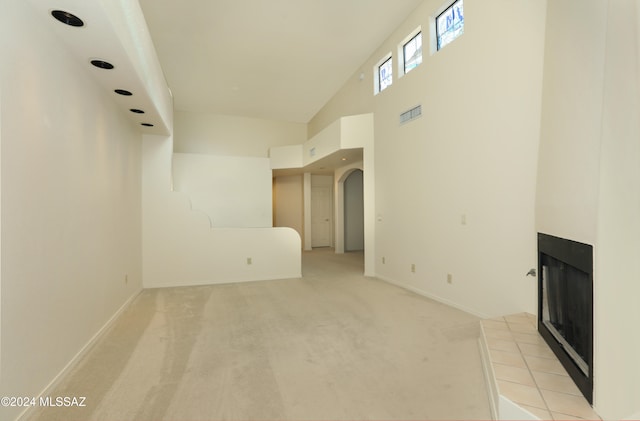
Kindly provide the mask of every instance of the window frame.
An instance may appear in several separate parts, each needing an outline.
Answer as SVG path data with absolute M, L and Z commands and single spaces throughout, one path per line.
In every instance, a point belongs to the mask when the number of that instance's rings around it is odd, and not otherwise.
M 378 74 L 379 78 L 378 85 L 379 92 L 382 92 L 393 84 L 393 57 L 391 56 L 384 60 L 378 67 Z M 389 76 L 384 77 L 382 76 L 383 67 L 388 68 L 390 72 Z M 388 83 L 383 88 L 383 79 L 389 79 Z
M 441 37 L 439 31 L 439 27 L 438 22 L 441 16 L 445 15 L 446 13 L 451 12 L 456 4 L 461 3 L 464 11 L 464 0 L 454 0 L 449 6 L 445 7 L 441 13 L 437 14 L 434 20 L 435 32 L 435 37 L 436 52 L 440 50 L 445 47 L 456 39 L 464 33 L 464 13 L 462 20 L 462 32 L 460 33 L 454 38 L 445 44 L 441 46 Z
M 424 60 L 424 33 L 421 27 L 418 27 L 407 36 L 398 46 L 398 78 L 402 77 L 420 65 L 421 65 Z M 420 62 L 413 67 L 407 70 L 407 65 L 406 46 L 418 37 L 420 37 L 421 43 L 420 52 L 421 50 L 420 58 Z
M 373 67 L 374 79 L 374 95 L 378 94 L 390 87 L 393 83 L 393 57 L 392 53 L 388 53 Z M 381 70 L 389 61 L 391 66 L 389 66 L 390 72 L 390 80 L 388 84 L 383 89 L 382 85 Z

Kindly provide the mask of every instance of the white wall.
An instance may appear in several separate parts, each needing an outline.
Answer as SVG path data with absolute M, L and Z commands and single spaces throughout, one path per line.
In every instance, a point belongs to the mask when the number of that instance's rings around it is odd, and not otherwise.
M 0 65 L 2 168 L 2 334 L 0 396 L 37 396 L 129 299 L 140 291 L 142 283 L 141 250 L 141 234 L 140 135 L 114 103 L 109 93 L 98 87 L 86 68 L 75 59 L 51 33 L 36 24 L 30 7 L 25 1 L 3 2 L 3 12 L 0 16 Z M 10 420 L 17 416 L 21 408 L 0 408 L 0 418 Z
M 552 2 L 548 6 L 541 129 L 541 140 L 539 152 L 536 209 L 536 225 L 538 231 L 590 244 L 594 243 L 596 234 L 600 143 L 602 129 L 603 85 L 607 3 L 597 0 L 585 2 L 566 1 Z
M 188 112 L 177 110 L 174 115 L 174 152 L 218 155 L 268 157 L 269 147 L 303 144 L 307 139 L 307 129 L 305 124 L 232 116 L 227 116 L 203 112 Z
M 272 174 L 268 158 L 177 153 L 173 155 L 172 173 L 174 190 L 185 194 L 190 198 L 193 209 L 206 213 L 210 218 L 213 227 L 247 228 L 252 227 L 272 227 Z
M 147 135 L 143 140 L 143 262 L 144 286 L 148 288 L 211 284 L 301 277 L 301 240 L 296 231 L 290 228 L 210 228 L 209 216 L 191 209 L 189 197 L 183 193 L 170 191 L 171 181 L 171 166 L 173 146 L 171 138 Z
M 293 145 L 270 148 L 269 155 L 272 169 L 280 169 L 301 168 L 304 166 L 303 161 L 303 151 L 304 147 L 303 143 L 298 145 Z
M 0 233 L 2 232 L 2 164 L 2 119 L 2 83 L 0 79 Z M 2 310 L 2 261 L 1 257 L 2 245 L 2 236 L 0 235 L 0 378 L 2 378 Z M 0 35 L 4 35 L 4 33 L 0 32 Z M 0 71 L 2 71 L 3 67 L 0 67 Z M 2 48 L 0 51 L 4 51 Z
M 302 145 L 278 147 L 270 149 L 271 164 L 273 169 L 302 168 L 315 162 L 342 149 L 362 149 L 363 160 L 334 170 L 334 201 L 335 205 L 334 230 L 334 245 L 336 253 L 344 253 L 344 180 L 349 173 L 355 169 L 365 170 L 363 178 L 365 272 L 365 276 L 375 276 L 375 179 L 373 117 L 372 113 L 344 116 L 340 117 L 339 112 L 334 110 L 337 115 L 334 121 L 330 123 Z M 304 239 L 304 250 L 311 250 L 311 173 L 305 173 L 303 179 Z
M 640 338 L 636 327 L 640 317 L 638 298 L 640 294 L 640 269 L 636 263 L 640 254 L 640 168 L 637 161 L 640 156 L 640 86 L 638 77 L 640 9 L 634 0 L 598 1 L 573 1 L 549 2 L 545 64 L 542 130 L 539 171 L 537 225 L 541 231 L 594 245 L 594 407 L 604 419 L 636 418 L 640 412 L 640 367 L 636 356 L 640 354 Z
M 544 43 L 545 3 L 533 0 L 513 2 L 495 0 L 465 3 L 466 23 L 464 35 L 438 53 L 428 55 L 430 19 L 447 2 L 427 0 L 423 3 L 371 57 L 310 123 L 310 134 L 344 113 L 373 111 L 375 123 L 375 271 L 378 276 L 477 314 L 495 315 L 521 311 L 536 312 L 536 280 L 525 276 L 529 268 L 536 267 L 536 252 L 534 210 Z M 395 77 L 392 87 L 373 97 L 372 68 L 388 51 L 397 51 L 398 44 L 419 25 L 423 29 L 425 50 L 422 65 L 400 79 Z M 418 104 L 423 104 L 423 117 L 399 127 L 399 114 Z M 504 37 L 504 26 L 493 23 L 518 21 L 518 30 Z M 446 282 L 448 272 L 453 275 L 453 285 Z M 416 264 L 416 274 L 411 273 L 411 264 Z
M 614 0 L 608 2 L 607 43 L 605 60 L 603 122 L 599 189 L 598 224 L 595 248 L 595 313 L 596 347 L 594 357 L 596 406 L 602 416 L 610 419 L 637 416 L 640 411 L 640 372 L 640 332 L 637 327 L 640 319 L 640 268 L 638 264 L 640 252 L 640 73 L 638 48 L 639 2 L 632 0 Z
M 223 283 L 299 277 L 301 273 L 301 242 L 299 234 L 292 228 L 273 228 L 272 177 L 268 155 L 269 147 L 302 144 L 306 139 L 306 125 L 302 124 L 192 112 L 177 111 L 174 115 L 174 136 L 170 138 L 150 136 L 144 139 L 143 166 L 143 205 L 144 287 L 158 287 Z
M 306 166 L 341 149 L 342 120 L 336 120 L 322 131 L 311 138 L 303 145 L 303 165 Z
M 308 136 L 311 138 L 319 133 L 340 117 L 367 114 L 373 112 L 372 103 L 372 85 L 370 76 L 371 70 L 369 63 L 370 59 L 355 73 L 349 79 L 345 84 L 323 107 L 311 120 L 308 125 Z M 361 74 L 365 76 L 363 79 L 359 79 Z

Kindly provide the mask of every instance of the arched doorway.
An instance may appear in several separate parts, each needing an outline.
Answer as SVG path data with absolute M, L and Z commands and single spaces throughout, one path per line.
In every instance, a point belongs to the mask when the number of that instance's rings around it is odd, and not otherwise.
M 365 247 L 364 238 L 364 207 L 363 170 L 356 169 L 350 173 L 344 181 L 343 192 L 344 196 L 344 252 L 357 251 L 363 251 Z

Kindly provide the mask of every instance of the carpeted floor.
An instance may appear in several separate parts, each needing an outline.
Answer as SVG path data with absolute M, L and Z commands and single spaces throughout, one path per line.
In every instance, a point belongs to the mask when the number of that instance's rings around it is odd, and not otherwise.
M 363 257 L 359 252 L 336 256 L 331 249 L 303 253 L 303 278 L 239 284 L 182 288 L 144 290 L 113 327 L 61 383 L 50 396 L 84 396 L 87 406 L 80 408 L 39 408 L 29 420 L 110 420 L 114 421 L 179 420 L 341 420 L 490 419 L 490 412 L 478 347 L 479 323 L 475 317 L 377 280 L 363 277 Z

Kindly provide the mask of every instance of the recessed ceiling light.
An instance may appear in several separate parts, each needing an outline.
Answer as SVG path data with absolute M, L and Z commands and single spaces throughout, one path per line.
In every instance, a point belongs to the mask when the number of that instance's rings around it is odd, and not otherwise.
M 53 10 L 51 13 L 52 16 L 59 21 L 67 25 L 75 27 L 80 27 L 84 26 L 84 22 L 78 17 L 68 12 L 60 10 Z
M 145 111 L 138 109 L 130 109 L 131 112 L 139 114 L 144 114 L 145 112 Z
M 91 59 L 91 64 L 98 68 L 105 69 L 109 70 L 115 68 L 113 67 L 115 66 L 110 63 L 102 60 L 96 59 L 92 60 Z
M 154 125 L 149 123 L 141 123 L 142 126 L 149 127 L 154 127 Z
M 115 89 L 114 92 L 120 95 L 127 96 L 132 96 L 133 94 L 129 91 L 122 89 Z
M 347 158 L 344 157 L 340 160 L 344 161 L 347 161 Z

